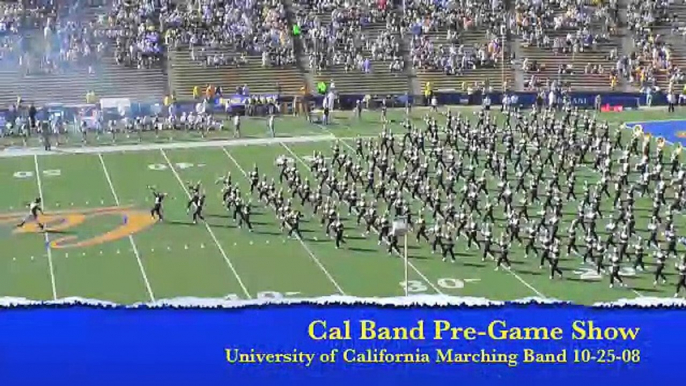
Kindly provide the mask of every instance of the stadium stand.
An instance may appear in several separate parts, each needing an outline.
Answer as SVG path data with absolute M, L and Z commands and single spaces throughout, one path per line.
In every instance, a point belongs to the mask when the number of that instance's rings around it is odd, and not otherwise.
M 465 31 L 454 41 L 458 43 L 452 43 L 446 39 L 445 34 L 438 32 L 430 33 L 416 39 L 418 47 L 434 46 L 428 49 L 428 55 L 436 57 L 429 63 L 418 58 L 415 66 L 418 80 L 423 84 L 430 82 L 436 91 L 465 91 L 469 89 L 483 89 L 493 91 L 502 91 L 504 85 L 511 81 L 512 74 L 502 46 L 494 47 L 498 43 L 493 43 L 490 48 L 483 31 Z M 462 69 L 458 69 L 460 64 L 456 64 L 457 69 L 449 68 L 447 64 L 439 65 L 439 63 L 449 59 L 451 49 L 460 57 L 467 61 Z M 483 61 L 478 60 L 479 52 L 487 53 Z M 457 63 L 463 59 L 455 59 Z M 453 48 L 446 48 L 453 44 Z
M 13 13 L 18 26 L 17 32 L 22 38 L 12 42 L 14 54 L 5 58 L 0 75 L 0 88 L 4 91 L 0 97 L 0 103 L 13 103 L 17 97 L 36 103 L 60 103 L 71 104 L 86 103 L 85 94 L 90 91 L 98 97 L 124 97 L 139 101 L 158 99 L 165 94 L 167 86 L 166 76 L 160 66 L 139 66 L 127 67 L 118 65 L 115 60 L 112 36 L 122 36 L 121 31 L 132 26 L 120 18 L 114 17 L 105 18 L 96 16 L 105 12 L 99 6 L 77 3 L 67 7 L 61 2 L 28 1 L 21 4 L 15 4 Z M 115 2 L 112 9 L 116 11 L 123 3 Z
M 434 91 L 512 90 L 545 91 L 551 87 L 579 91 L 681 91 L 686 81 L 683 71 L 686 61 L 686 4 L 651 0 L 404 0 L 98 0 L 27 0 L 20 2 L 0 1 L 0 103 L 13 103 L 18 96 L 36 103 L 83 103 L 89 90 L 99 97 L 125 97 L 139 101 L 159 101 L 172 90 L 179 100 L 192 99 L 195 87 L 220 86 L 225 93 L 246 85 L 252 93 L 298 95 L 306 84 L 311 91 L 321 82 L 334 86 L 338 94 L 421 94 L 424 84 L 430 83 Z
M 195 86 L 203 87 L 210 85 L 219 85 L 225 90 L 233 90 L 244 85 L 249 85 L 251 92 L 257 93 L 276 94 L 279 90 L 282 95 L 296 95 L 304 83 L 302 75 L 294 65 L 282 67 L 262 67 L 260 56 L 236 57 L 231 56 L 231 61 L 234 57 L 241 62 L 222 65 L 203 64 L 193 60 L 191 53 L 188 49 L 181 49 L 170 52 L 169 57 L 170 66 L 169 70 L 170 80 L 170 89 L 176 93 L 178 99 L 193 99 L 192 90 Z M 221 54 L 216 51 L 204 51 L 211 57 Z M 230 55 L 223 54 L 225 59 Z
M 499 0 L 482 2 L 465 0 L 438 3 L 422 0 L 415 0 L 406 5 L 404 23 L 411 37 L 411 60 L 421 84 L 431 83 L 434 90 L 458 90 L 481 89 L 495 91 L 502 91 L 512 77 L 508 53 L 502 38 L 506 33 L 503 3 Z
M 517 14 L 517 34 L 522 44 L 522 71 L 526 72 L 525 87 L 531 89 L 554 84 L 561 87 L 570 88 L 574 91 L 603 90 L 617 90 L 619 83 L 619 76 L 615 64 L 619 59 L 620 39 L 618 25 L 618 3 L 611 1 L 606 3 L 581 1 L 572 2 L 560 1 L 535 2 L 519 0 L 515 6 Z
M 403 42 L 400 35 L 399 14 L 393 6 L 385 1 L 362 0 L 345 3 L 339 0 L 318 2 L 307 0 L 297 4 L 297 24 L 302 30 L 302 39 L 309 70 L 313 75 L 315 83 L 322 82 L 329 84 L 334 83 L 336 92 L 354 94 L 401 94 L 409 91 L 408 79 L 405 73 Z
M 670 4 L 654 1 L 640 1 L 632 0 L 628 6 L 628 21 L 633 40 L 633 50 L 631 54 L 631 61 L 632 75 L 630 80 L 633 87 L 637 90 L 645 92 L 648 87 L 653 89 L 666 91 L 673 89 L 679 92 L 684 85 L 684 77 L 683 70 L 686 64 L 686 29 L 682 20 L 686 20 L 686 4 Z
M 283 1 L 251 0 L 228 2 L 212 2 L 201 0 L 192 0 L 181 14 L 182 22 L 167 23 L 167 33 L 174 48 L 170 50 L 169 57 L 170 86 L 179 99 L 193 98 L 192 89 L 210 84 L 221 87 L 225 90 L 232 90 L 247 84 L 254 93 L 269 93 L 296 94 L 304 83 L 302 74 L 297 68 L 287 9 Z M 196 10 L 205 6 L 206 13 L 202 15 Z

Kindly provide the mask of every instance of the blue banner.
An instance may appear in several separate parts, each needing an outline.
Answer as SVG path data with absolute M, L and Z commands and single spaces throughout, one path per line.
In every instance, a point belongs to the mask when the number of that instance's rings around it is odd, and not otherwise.
M 535 385 L 553 384 L 557 386 L 610 382 L 616 385 L 636 385 L 682 380 L 683 349 L 686 345 L 686 314 L 680 309 L 609 309 L 562 305 L 510 305 L 487 307 L 409 307 L 300 304 L 224 309 L 133 309 L 92 307 L 7 309 L 0 310 L 0 384 L 7 385 L 191 385 L 435 385 L 447 382 L 472 386 L 519 382 Z
M 597 92 L 574 92 L 569 94 L 570 101 L 573 105 L 582 109 L 590 109 L 595 108 L 596 97 L 601 96 L 601 104 L 613 107 L 618 106 L 628 109 L 634 109 L 649 105 L 646 93 Z M 470 94 L 463 92 L 453 92 L 437 92 L 435 96 L 439 105 L 482 105 L 486 96 L 490 98 L 492 105 L 500 105 L 505 95 L 516 95 L 517 103 L 520 107 L 529 108 L 536 103 L 537 92 L 520 92 L 504 94 L 500 92 L 496 92 L 485 94 L 479 92 Z M 372 108 L 378 106 L 381 100 L 385 98 L 389 107 L 404 107 L 408 99 L 413 105 L 429 104 L 423 96 L 402 94 L 395 95 L 339 94 L 336 109 L 353 109 L 358 101 L 370 96 Z M 245 106 L 249 96 L 236 94 L 220 98 L 215 98 L 208 106 L 223 111 L 226 104 L 233 108 L 239 109 Z M 62 109 L 65 119 L 72 119 L 81 112 L 81 106 L 65 106 L 60 104 L 44 105 L 39 111 L 39 116 L 49 110 Z M 133 118 L 146 115 L 154 115 L 159 108 L 155 107 L 155 103 L 143 103 L 133 102 L 130 107 L 130 113 Z M 201 101 L 181 101 L 176 103 L 176 114 L 194 112 L 196 104 Z M 278 99 L 280 103 L 293 103 L 294 96 L 281 96 L 274 94 L 253 94 L 254 97 Z M 667 104 L 666 94 L 661 93 L 654 93 L 650 102 L 651 106 L 659 106 Z M 324 97 L 316 94 L 309 99 L 319 108 L 322 104 Z M 544 103 L 549 103 L 546 96 Z M 162 100 L 156 104 L 161 105 Z

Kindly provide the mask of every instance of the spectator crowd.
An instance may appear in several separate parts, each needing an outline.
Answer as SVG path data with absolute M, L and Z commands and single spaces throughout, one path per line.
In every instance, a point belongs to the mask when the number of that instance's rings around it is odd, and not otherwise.
M 99 64 L 106 59 L 122 66 L 144 68 L 160 66 L 168 50 L 188 50 L 192 61 L 207 67 L 240 66 L 256 60 L 264 67 L 297 65 L 296 47 L 301 44 L 306 64 L 318 73 L 336 67 L 348 72 L 372 73 L 379 71 L 403 72 L 407 65 L 418 71 L 441 72 L 449 76 L 460 76 L 471 70 L 515 64 L 525 74 L 525 84 L 531 88 L 549 87 L 567 74 L 581 73 L 608 77 L 608 86 L 615 87 L 621 80 L 642 90 L 658 91 L 661 78 L 671 88 L 684 84 L 686 73 L 676 64 L 674 44 L 686 44 L 686 30 L 678 12 L 670 11 L 675 0 L 626 0 L 626 18 L 620 17 L 620 0 L 408 0 L 377 0 L 156 0 L 27 0 L 19 2 L 0 2 L 0 66 L 21 68 L 31 75 L 57 73 L 78 69 L 97 74 Z M 557 79 L 540 79 L 538 75 L 546 67 L 545 58 L 517 58 L 506 49 L 505 40 L 554 55 L 570 55 L 577 59 L 556 67 Z M 632 43 L 631 52 L 624 52 L 616 37 L 621 29 L 627 31 Z M 602 52 L 604 62 L 583 62 L 584 54 Z

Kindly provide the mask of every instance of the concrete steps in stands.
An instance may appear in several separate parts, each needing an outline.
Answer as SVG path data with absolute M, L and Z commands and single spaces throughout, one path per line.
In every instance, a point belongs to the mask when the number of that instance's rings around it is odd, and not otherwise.
M 309 68 L 315 83 L 311 89 L 316 90 L 316 83 L 323 82 L 328 85 L 333 81 L 339 93 L 382 95 L 398 93 L 404 93 L 410 91 L 409 77 L 405 71 L 399 72 L 391 72 L 389 68 L 391 61 L 385 60 L 372 60 L 372 73 L 365 73 L 356 69 L 346 72 L 343 65 L 333 65 L 318 72 L 316 68 Z M 381 23 L 373 23 L 362 27 L 361 32 L 365 39 L 356 42 L 361 54 L 366 58 L 372 57 L 370 46 L 382 33 L 386 32 L 386 25 Z M 323 26 L 331 25 L 331 12 L 323 12 L 316 14 Z M 404 45 L 398 33 L 393 31 L 400 44 L 401 50 Z M 347 47 L 337 47 L 341 50 Z M 403 51 L 398 56 L 402 58 Z
M 495 67 L 471 69 L 464 70 L 462 75 L 448 75 L 443 72 L 438 70 L 420 69 L 416 69 L 416 76 L 422 87 L 430 81 L 435 91 L 446 90 L 465 90 L 469 87 L 480 86 L 486 84 L 495 91 L 502 91 L 505 84 L 511 86 L 514 79 L 514 74 L 508 63 L 499 58 L 499 62 Z M 476 45 L 481 45 L 488 42 L 485 30 L 477 30 L 463 31 L 457 40 L 450 42 L 447 38 L 447 28 L 427 34 L 431 42 L 433 42 L 435 48 L 441 45 L 447 47 L 454 43 L 457 45 L 464 45 L 465 50 L 470 50 Z M 505 49 L 508 45 L 504 45 Z
M 47 74 L 25 75 L 20 70 L 0 72 L 0 89 L 4 90 L 0 95 L 0 103 L 12 103 L 19 95 L 26 101 L 37 103 L 59 103 L 72 104 L 85 103 L 85 94 L 89 91 L 94 91 L 97 97 L 120 97 L 140 101 L 162 100 L 166 92 L 166 78 L 160 69 L 144 69 L 140 70 L 121 67 L 115 64 L 112 59 L 106 58 L 96 69 L 94 74 L 89 74 L 87 68 L 75 68 L 59 74 Z
M 272 67 L 262 68 L 261 63 L 261 57 L 256 56 L 248 57 L 248 63 L 239 67 L 226 65 L 219 67 L 207 66 L 200 62 L 192 60 L 190 52 L 187 48 L 181 48 L 168 53 L 169 77 L 170 89 L 174 91 L 179 99 L 192 99 L 192 91 L 195 86 L 203 88 L 208 84 L 221 86 L 227 92 L 232 91 L 238 87 L 247 84 L 252 93 L 275 93 L 277 89 L 277 82 L 280 86 L 282 95 L 295 95 L 300 93 L 300 89 L 304 84 L 303 76 L 296 66 L 282 67 Z M 226 55 L 236 55 L 227 51 Z
M 573 91 L 594 90 L 610 90 L 610 70 L 614 68 L 615 63 L 607 59 L 608 51 L 587 51 L 575 54 L 556 54 L 551 51 L 541 49 L 537 47 L 522 47 L 522 52 L 524 57 L 528 58 L 530 63 L 537 62 L 540 68 L 538 72 L 530 72 L 526 74 L 525 79 L 527 82 L 533 74 L 542 82 L 558 80 L 562 81 L 563 85 L 571 84 Z M 603 74 L 585 73 L 585 69 L 588 64 L 592 66 L 602 66 L 604 70 Z M 560 74 L 558 70 L 560 66 L 565 66 L 571 64 L 574 72 L 570 74 Z

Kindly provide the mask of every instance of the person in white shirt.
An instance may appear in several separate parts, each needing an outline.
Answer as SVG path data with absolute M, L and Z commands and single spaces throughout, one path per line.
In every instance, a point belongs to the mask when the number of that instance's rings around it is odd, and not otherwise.
M 491 102 L 490 96 L 486 95 L 483 100 L 483 106 L 484 110 L 490 110 Z
M 509 111 L 510 100 L 510 96 L 504 93 L 502 99 L 501 112 L 505 111 L 505 112 Z
M 240 128 L 240 117 L 237 113 L 233 118 L 234 130 L 234 137 L 239 138 L 241 137 Z
M 272 137 L 275 137 L 275 133 L 274 122 L 275 118 L 274 115 L 270 115 L 268 119 L 268 128 L 270 133 Z

